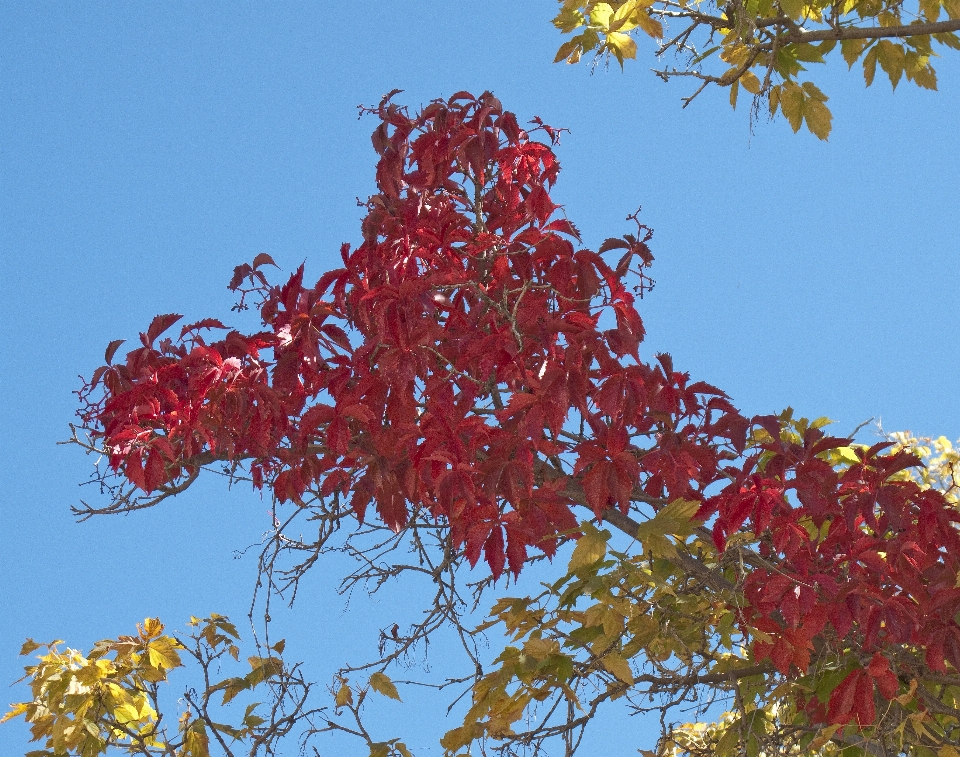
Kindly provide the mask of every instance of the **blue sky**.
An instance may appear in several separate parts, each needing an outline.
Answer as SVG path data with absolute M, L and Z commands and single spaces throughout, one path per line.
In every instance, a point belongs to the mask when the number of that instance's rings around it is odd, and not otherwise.
M 641 61 L 626 70 L 551 65 L 559 37 L 548 23 L 556 3 L 489 0 L 327 3 L 20 3 L 0 3 L 0 326 L 5 353 L 0 365 L 0 445 L 6 478 L 0 494 L 0 682 L 19 678 L 22 638 L 64 638 L 78 648 L 129 630 L 147 615 L 159 615 L 179 629 L 190 613 L 246 614 L 255 565 L 234 555 L 268 528 L 267 503 L 212 481 L 155 511 L 76 525 L 68 509 L 81 497 L 92 460 L 55 442 L 66 438 L 81 374 L 89 375 L 112 338 L 134 338 L 157 312 L 226 317 L 232 300 L 225 287 L 234 265 L 267 251 L 287 271 L 306 259 L 310 276 L 336 264 L 340 243 L 359 240 L 357 199 L 373 191 L 372 122 L 358 121 L 356 108 L 397 87 L 406 91 L 397 99 L 415 106 L 462 89 L 494 91 L 509 110 L 570 129 L 558 151 L 564 169 L 555 194 L 591 246 L 629 230 L 623 218 L 642 204 L 642 219 L 654 228 L 656 290 L 640 305 L 649 335 L 647 351 L 672 351 L 677 366 L 724 389 L 745 413 L 775 412 L 790 404 L 803 414 L 835 418 L 843 432 L 874 416 L 887 428 L 960 438 L 960 352 L 957 342 L 960 266 L 960 62 L 955 54 L 940 60 L 938 94 L 903 83 L 893 95 L 881 74 L 871 90 L 835 56 L 813 79 L 831 98 L 835 128 L 828 144 L 762 118 L 751 135 L 746 101 L 733 113 L 723 92 L 706 92 L 683 111 L 684 83 L 665 85 L 649 73 L 651 45 L 641 42 Z M 289 619 L 292 651 L 323 670 L 362 655 L 398 599 L 345 605 L 330 593 L 334 575 L 319 576 Z M 409 709 L 392 714 L 410 745 L 428 747 L 439 718 Z M 0 753 L 13 756 L 27 750 L 27 730 L 18 723 L 0 727 Z M 615 734 L 625 750 L 650 745 L 639 726 Z M 26 688 L 5 689 L 3 704 L 25 698 Z

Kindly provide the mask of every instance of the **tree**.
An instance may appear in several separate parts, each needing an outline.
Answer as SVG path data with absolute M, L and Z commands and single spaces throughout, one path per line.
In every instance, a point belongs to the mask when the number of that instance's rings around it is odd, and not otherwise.
M 260 557 L 261 626 L 246 667 L 218 681 L 220 665 L 241 658 L 237 629 L 223 616 L 191 620 L 191 636 L 164 635 L 160 621 L 147 619 L 136 635 L 98 643 L 89 654 L 28 641 L 23 652 L 46 651 L 28 670 L 33 696 L 6 716 L 24 716 L 46 748 L 33 755 L 98 755 L 115 746 L 140 755 L 274 754 L 282 738 L 338 731 L 359 736 L 373 755 L 409 755 L 400 740 L 378 740 L 363 718 L 370 692 L 401 698 L 387 671 L 446 631 L 462 645 L 467 671 L 445 671 L 439 689 L 466 687 L 470 707 L 441 743 L 447 752 L 537 753 L 554 742 L 571 755 L 598 709 L 621 699 L 635 712 L 661 712 L 660 754 L 957 754 L 960 683 L 960 544 L 956 453 L 944 439 L 934 448 L 908 436 L 870 446 L 825 434 L 826 419 L 741 415 L 722 391 L 675 368 L 669 355 L 641 357 L 644 327 L 635 302 L 650 290 L 651 231 L 631 214 L 634 231 L 587 250 L 549 193 L 560 171 L 553 149 L 560 133 L 538 120 L 527 130 L 492 95 L 459 93 L 411 115 L 388 96 L 373 109 L 378 192 L 367 201 L 360 246 L 342 246 L 343 265 L 306 287 L 302 265 L 282 286 L 268 283 L 269 256 L 262 254 L 233 272 L 238 313 L 255 306 L 262 330 L 245 335 L 210 317 L 164 336 L 181 316 L 158 315 L 121 363 L 116 340 L 83 388 L 74 442 L 109 462 L 95 474 L 109 501 L 75 509 L 79 518 L 150 508 L 188 489 L 204 470 L 217 470 L 271 495 L 276 522 Z M 339 671 L 325 706 L 270 634 L 270 600 L 293 597 L 302 578 L 334 551 L 357 558 L 344 587 L 421 581 L 432 589 L 427 611 L 408 627 L 385 625 L 377 658 Z M 535 595 L 507 597 L 497 590 L 574 540 L 572 556 Z M 160 685 L 187 658 L 198 672 L 178 721 L 162 712 Z M 495 630 L 511 637 L 492 664 L 479 650 L 478 636 Z M 224 706 L 256 689 L 270 696 L 268 708 L 250 701 L 238 722 Z M 720 705 L 726 712 L 716 722 L 669 725 L 678 709 L 709 719 Z M 470 611 L 492 607 L 478 628 Z
M 732 0 L 727 3 L 674 0 L 560 0 L 562 8 L 552 22 L 563 34 L 574 34 L 559 47 L 555 61 L 578 62 L 584 54 L 593 51 L 599 57 L 611 54 L 623 66 L 624 60 L 637 58 L 637 44 L 630 33 L 640 30 L 658 42 L 654 53 L 658 59 L 671 52 L 683 61 L 679 68 L 674 65 L 653 69 L 664 82 L 677 77 L 693 78 L 700 86 L 683 101 L 685 107 L 710 84 L 729 88 L 730 103 L 735 109 L 741 88 L 753 97 L 752 115 L 757 116 L 766 101 L 771 118 L 781 111 L 795 133 L 804 123 L 819 139 L 828 139 L 832 116 L 826 103 L 829 98 L 811 81 L 799 81 L 809 63 L 826 63 L 826 57 L 837 45 L 850 70 L 859 60 L 867 87 L 873 83 L 878 63 L 895 89 L 903 77 L 923 88 L 935 90 L 938 84 L 931 58 L 938 56 L 933 44 L 960 50 L 960 4 L 955 0 L 919 0 L 915 5 L 881 0 L 850 0 L 841 3 L 824 0 Z

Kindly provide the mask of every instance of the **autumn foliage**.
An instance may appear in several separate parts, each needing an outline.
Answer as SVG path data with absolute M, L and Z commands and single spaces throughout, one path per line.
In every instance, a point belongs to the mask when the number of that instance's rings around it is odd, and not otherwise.
M 110 466 L 148 496 L 179 491 L 213 460 L 246 467 L 254 483 L 284 502 L 301 503 L 307 491 L 347 501 L 360 522 L 373 517 L 400 532 L 415 513 L 448 525 L 451 542 L 473 564 L 483 560 L 494 576 L 520 573 L 535 551 L 553 555 L 562 541 L 577 536 L 579 509 L 588 507 L 596 518 L 654 512 L 677 500 L 697 503 L 694 520 L 708 530 L 719 553 L 737 549 L 737 538 L 749 531 L 758 549 L 739 590 L 736 619 L 754 659 L 791 678 L 809 673 L 812 655 L 826 648 L 856 650 L 833 689 L 799 702 L 812 723 L 871 725 L 882 703 L 913 692 L 901 649 L 919 650 L 930 671 L 960 670 L 960 543 L 957 512 L 941 495 L 903 474 L 919 460 L 884 444 L 862 449 L 811 424 L 798 430 L 785 417 L 744 418 L 722 391 L 675 368 L 669 355 L 646 356 L 637 299 L 650 289 L 651 231 L 633 216 L 635 231 L 588 250 L 549 194 L 559 174 L 555 130 L 537 121 L 525 127 L 492 96 L 460 93 L 411 115 L 387 98 L 374 109 L 377 193 L 367 201 L 360 246 L 341 248 L 343 266 L 305 284 L 303 266 L 279 286 L 267 281 L 271 258 L 264 254 L 237 268 L 229 287 L 259 310 L 263 330 L 245 335 L 209 318 L 169 332 L 181 316 L 159 315 L 123 360 L 114 362 L 117 341 L 82 392 L 81 420 L 110 456 Z

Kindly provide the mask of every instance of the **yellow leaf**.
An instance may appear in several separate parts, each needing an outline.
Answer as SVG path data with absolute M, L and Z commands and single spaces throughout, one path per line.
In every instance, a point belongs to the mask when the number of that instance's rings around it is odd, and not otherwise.
M 634 16 L 639 6 L 638 0 L 628 0 L 615 11 L 609 23 L 609 29 L 612 31 L 628 31 L 636 26 L 635 20 L 630 17 Z
M 820 101 L 808 98 L 805 103 L 804 114 L 808 129 L 821 140 L 827 140 L 831 130 L 832 115 L 829 109 Z
M 785 82 L 781 90 L 779 100 L 781 108 L 790 125 L 795 133 L 799 130 L 803 122 L 803 108 L 805 97 L 803 90 L 793 82 Z
M 803 0 L 780 0 L 780 5 L 783 10 L 784 14 L 793 19 L 797 19 L 801 18 L 804 12 L 804 4 Z
M 606 553 L 606 544 L 611 535 L 607 530 L 600 531 L 591 522 L 585 522 L 581 524 L 581 535 L 576 544 L 568 566 L 568 572 L 572 573 L 583 567 L 591 565 L 602 559 Z
M 940 13 L 941 6 L 939 0 L 920 0 L 919 4 L 922 12 L 928 22 L 934 22 L 938 20 Z
M 825 102 L 830 99 L 818 88 L 811 82 L 807 81 L 802 84 L 803 89 L 808 98 L 821 102 Z
M 739 88 L 739 81 L 735 81 L 730 87 L 730 91 L 729 98 L 731 106 L 734 110 L 736 107 Z
M 829 742 L 840 727 L 839 725 L 835 724 L 822 729 L 817 736 L 809 746 L 809 748 L 813 751 L 819 750 Z
M 635 42 L 629 35 L 619 32 L 610 32 L 607 36 L 606 43 L 607 47 L 612 51 L 622 65 L 623 59 L 627 58 L 636 59 L 637 47 Z
M 33 703 L 22 702 L 20 703 L 11 704 L 11 709 L 0 719 L 0 723 L 3 723 L 29 711 L 33 705 Z
M 746 91 L 754 95 L 758 94 L 761 88 L 761 84 L 757 76 L 750 71 L 747 71 L 741 76 L 740 81 Z
M 388 676 L 381 672 L 376 672 L 370 676 L 369 682 L 371 687 L 379 693 L 390 698 L 398 701 L 402 701 L 396 687 Z
M 879 41 L 877 46 L 878 52 L 877 57 L 882 69 L 886 72 L 891 82 L 892 88 L 895 89 L 904 71 L 905 63 L 905 55 L 903 46 L 884 39 Z
M 844 462 L 852 464 L 857 464 L 861 462 L 860 458 L 854 449 L 848 446 L 844 447 L 841 447 L 834 450 L 835 454 Z
M 780 105 L 781 85 L 776 85 L 771 88 L 769 95 L 769 108 L 771 117 L 775 116 Z
M 850 69 L 862 53 L 868 42 L 868 40 L 850 39 L 841 41 L 841 52 L 844 59 Z M 938 3 L 938 0 L 933 1 Z
M 353 696 L 352 691 L 348 684 L 344 682 L 336 693 L 335 700 L 336 707 L 341 707 L 353 703 Z
M 590 12 L 590 23 L 594 26 L 600 27 L 603 30 L 607 30 L 610 24 L 610 20 L 613 15 L 613 8 L 607 3 L 597 3 Z
M 147 647 L 150 665 L 157 668 L 164 669 L 172 669 L 182 666 L 178 653 L 176 652 L 177 642 L 169 637 L 161 637 L 149 642 Z
M 612 674 L 619 680 L 624 683 L 633 685 L 634 678 L 628 662 L 623 657 L 616 653 L 610 653 L 600 659 L 605 669 Z
M 162 633 L 164 626 L 158 618 L 146 618 L 143 624 L 143 633 L 148 638 L 153 638 L 160 635 Z
M 28 638 L 24 643 L 21 648 L 19 654 L 23 656 L 27 655 L 44 645 L 40 643 L 36 642 L 31 638 Z
M 131 704 L 122 704 L 113 709 L 113 715 L 118 723 L 123 724 L 140 719 L 139 718 L 140 714 L 137 708 Z
M 663 28 L 661 22 L 655 19 L 645 12 L 639 12 L 635 18 L 637 26 L 654 39 L 661 39 L 663 36 Z
M 867 54 L 863 61 L 864 75 L 866 86 L 871 86 L 875 76 L 878 54 L 878 47 L 874 46 Z
M 956 748 L 949 744 L 945 744 L 939 748 L 937 753 L 938 757 L 960 757 L 960 752 Z
M 913 77 L 914 82 L 919 86 L 931 90 L 937 90 L 937 82 L 936 73 L 932 66 L 928 65 L 914 72 Z
M 440 740 L 440 745 L 450 753 L 455 752 L 461 748 L 470 744 L 474 740 L 475 727 L 472 725 L 465 725 L 448 731 Z

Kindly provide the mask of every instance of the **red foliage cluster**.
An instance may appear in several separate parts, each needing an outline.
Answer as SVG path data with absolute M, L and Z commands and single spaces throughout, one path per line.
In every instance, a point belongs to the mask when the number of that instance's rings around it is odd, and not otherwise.
M 528 131 L 491 95 L 458 94 L 413 116 L 387 98 L 375 109 L 378 193 L 369 199 L 359 248 L 342 247 L 343 268 L 324 274 L 313 287 L 304 286 L 302 266 L 283 286 L 270 286 L 261 269 L 274 262 L 265 254 L 236 270 L 231 289 L 260 295 L 263 332 L 245 336 L 211 319 L 183 327 L 178 338 L 159 338 L 180 316 L 158 316 L 123 364 L 111 364 L 118 342 L 82 392 L 84 425 L 100 439 L 114 468 L 147 494 L 176 485 L 212 459 L 246 463 L 257 487 L 268 485 L 279 500 L 301 503 L 306 492 L 347 497 L 361 522 L 372 502 L 384 524 L 400 531 L 414 510 L 448 522 L 454 544 L 473 565 L 483 556 L 493 573 L 520 572 L 532 547 L 548 554 L 578 526 L 572 507 L 584 500 L 598 517 L 607 508 L 686 497 L 704 502 L 698 517 L 713 520 L 717 547 L 749 522 L 773 567 L 758 567 L 747 582 L 744 621 L 770 636 L 754 650 L 784 673 L 806 670 L 816 637 L 858 635 L 868 655 L 894 644 L 922 645 L 931 669 L 960 664 L 957 519 L 938 494 L 890 477 L 917 460 L 873 448 L 845 472 L 824 463 L 822 452 L 850 443 L 811 429 L 802 445 L 783 442 L 776 418 L 742 418 L 721 391 L 675 370 L 668 355 L 644 363 L 638 349 L 645 333 L 633 297 L 648 287 L 649 229 L 604 242 L 597 252 L 581 248 L 575 227 L 559 215 L 549 193 L 560 169 L 550 145 L 533 138 L 539 129 L 555 143 L 557 132 L 539 124 Z M 820 720 L 872 722 L 873 681 L 885 697 L 896 694 L 896 682 L 883 655 L 854 672 L 828 704 L 810 703 Z M 771 442 L 745 452 L 750 427 L 765 429 Z M 227 329 L 224 339 L 207 342 L 201 331 Z M 859 703 L 869 688 L 870 709 Z
M 945 672 L 947 662 L 960 671 L 960 627 L 955 620 L 960 609 L 960 536 L 956 527 L 960 517 L 937 490 L 925 490 L 911 480 L 898 480 L 894 474 L 919 463 L 908 453 L 883 454 L 889 443 L 858 451 L 859 462 L 839 470 L 822 459 L 824 452 L 850 443 L 809 428 L 801 444 L 783 441 L 776 417 L 754 418 L 772 441 L 761 445 L 762 454 L 749 457 L 736 471 L 735 478 L 721 493 L 706 500 L 697 516 L 707 518 L 716 513 L 713 536 L 720 547 L 749 521 L 751 531 L 762 535 L 760 554 L 771 567 L 758 566 L 746 579 L 744 620 L 771 638 L 754 644 L 756 659 L 768 659 L 783 673 L 808 671 L 811 653 L 819 640 L 832 639 L 836 647 L 853 637 L 862 656 L 872 656 L 869 666 L 854 670 L 830 696 L 829 702 L 809 701 L 806 707 L 815 721 L 874 723 L 874 685 L 887 700 L 896 696 L 900 684 L 884 655 L 903 645 L 924 649 L 926 665 L 933 671 Z

